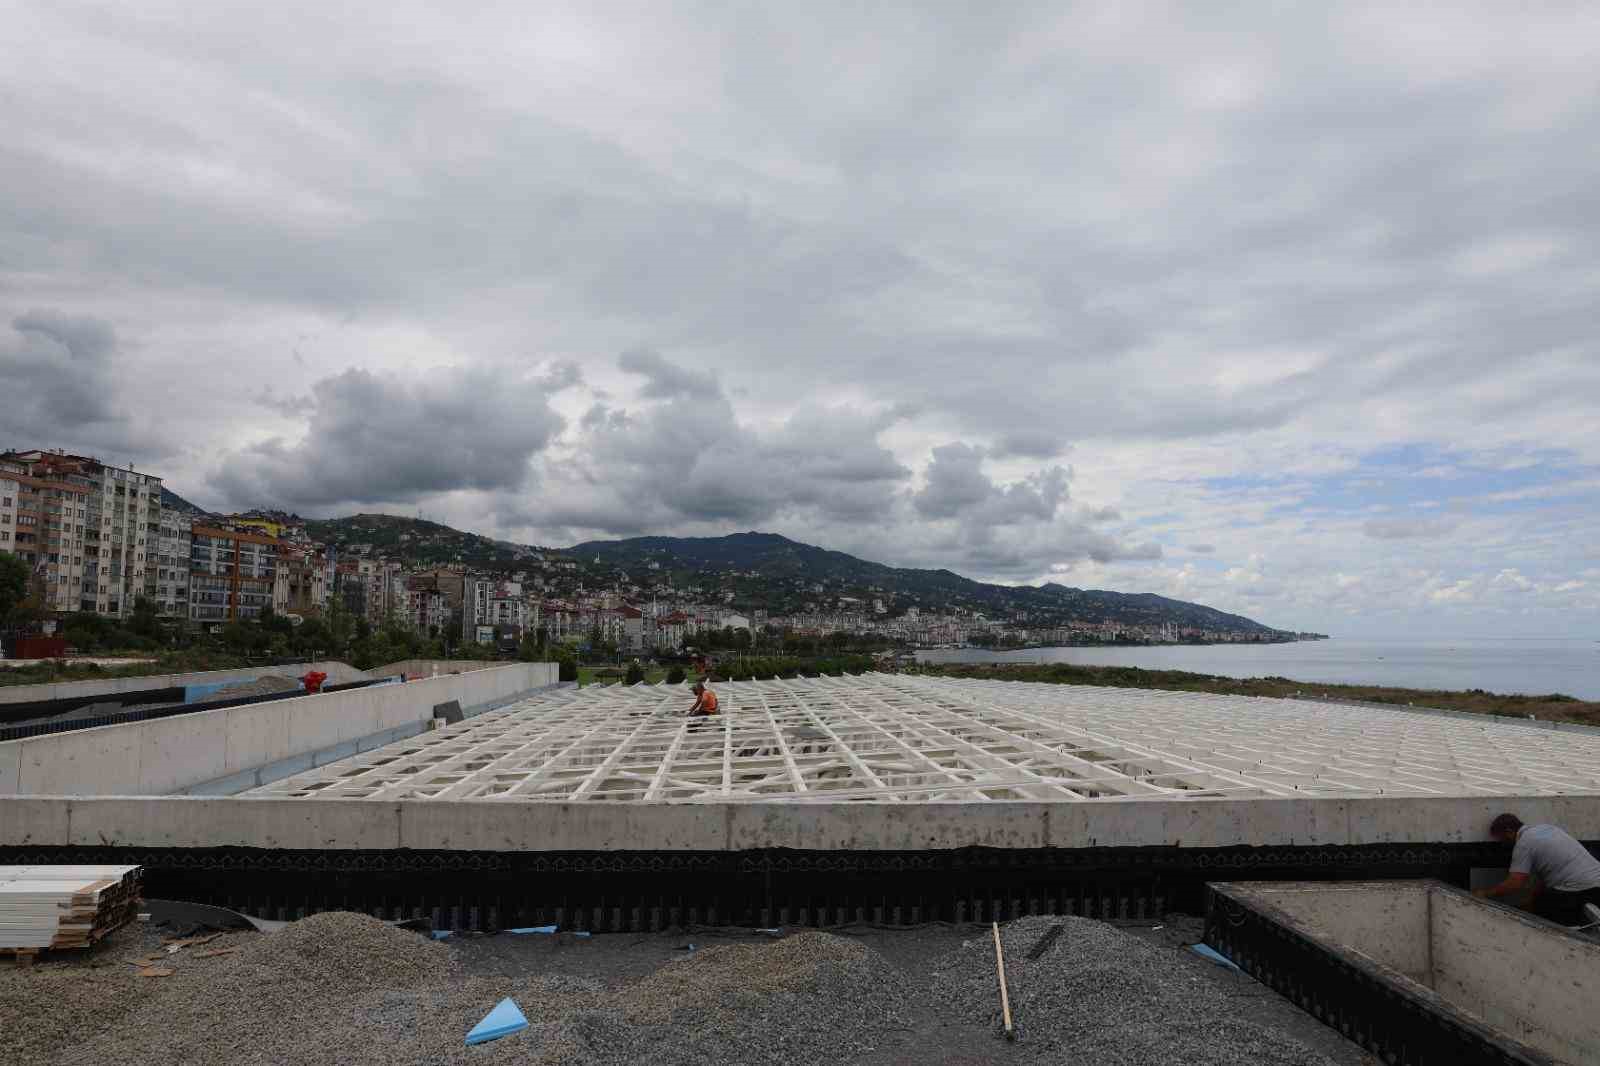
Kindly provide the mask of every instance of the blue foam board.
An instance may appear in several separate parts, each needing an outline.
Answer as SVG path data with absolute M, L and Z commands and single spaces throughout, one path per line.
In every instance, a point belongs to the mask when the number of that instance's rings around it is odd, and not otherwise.
M 1242 969 L 1228 958 L 1209 946 L 1202 943 L 1191 945 L 1191 951 L 1210 961 L 1242 973 Z
M 511 928 L 504 931 L 514 935 L 537 934 L 553 934 L 557 932 L 557 925 L 547 925 L 545 926 Z
M 465 1042 L 468 1046 L 496 1039 L 527 1028 L 529 1024 L 524 1014 L 511 998 L 507 997 L 498 1004 L 466 1035 Z

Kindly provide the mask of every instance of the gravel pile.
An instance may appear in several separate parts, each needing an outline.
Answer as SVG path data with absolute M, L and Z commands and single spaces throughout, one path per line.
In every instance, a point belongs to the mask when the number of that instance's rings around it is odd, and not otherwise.
M 1001 927 L 1010 996 L 1019 1049 L 1028 1059 L 1094 1061 L 1101 1066 L 1143 1066 L 1179 1062 L 1195 1066 L 1327 1066 L 1329 1059 L 1289 1037 L 1236 1017 L 1227 990 L 1200 960 L 1191 960 L 1096 921 L 1071 917 L 1032 917 Z M 975 938 L 934 966 L 934 989 L 954 1013 L 1000 1032 L 1001 1018 L 992 936 Z M 1028 955 L 1056 925 L 1062 929 L 1038 960 Z
M 0 1062 L 38 1063 L 60 1048 L 80 1039 L 84 1035 L 117 1026 L 153 992 L 152 982 L 130 980 L 131 968 L 117 961 L 91 968 L 60 968 L 41 963 L 23 970 L 7 959 L 0 960 Z
M 905 977 L 874 952 L 857 942 L 820 932 L 805 932 L 769 944 L 740 944 L 708 948 L 669 966 L 565 1020 L 552 1032 L 538 1061 L 546 1066 L 576 1066 L 580 1064 L 749 1064 L 845 1061 L 869 1051 L 902 1021 L 906 1000 Z
M 445 946 L 360 914 L 328 913 L 307 918 L 272 934 L 241 934 L 227 938 L 236 954 L 202 959 L 193 947 L 173 957 L 174 976 L 144 981 L 124 972 L 124 980 L 142 994 L 140 1002 L 110 1025 L 89 1032 L 59 1051 L 57 1062 L 86 1065 L 134 1062 L 226 1063 L 393 1061 L 375 1048 L 354 1056 L 339 1045 L 349 1040 L 369 1044 L 373 1032 L 364 1032 L 364 1008 L 384 991 L 449 982 L 451 955 Z M 75 999 L 94 995 L 94 988 L 74 986 L 69 971 L 63 971 L 62 988 Z M 451 1027 L 448 1034 L 458 1044 L 465 1029 Z M 481 1017 L 481 998 L 472 1005 Z
M 264 675 L 253 680 L 230 685 L 205 696 L 206 701 L 238 698 L 246 696 L 267 695 L 299 690 L 303 687 L 298 679 L 280 675 Z

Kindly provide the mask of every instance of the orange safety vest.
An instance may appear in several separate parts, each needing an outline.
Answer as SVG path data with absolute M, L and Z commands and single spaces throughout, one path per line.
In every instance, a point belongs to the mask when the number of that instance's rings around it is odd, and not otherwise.
M 701 714 L 709 715 L 718 713 L 718 700 L 714 692 L 707 688 L 703 693 L 702 700 Z

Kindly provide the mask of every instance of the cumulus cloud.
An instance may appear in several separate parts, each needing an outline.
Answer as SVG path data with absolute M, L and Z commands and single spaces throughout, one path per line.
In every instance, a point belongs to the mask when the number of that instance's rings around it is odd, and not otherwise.
M 164 436 L 150 428 L 147 419 L 133 417 L 127 370 L 117 360 L 117 338 L 112 324 L 97 317 L 37 308 L 12 318 L 13 338 L 0 338 L 0 395 L 4 396 L 6 439 L 0 447 L 61 447 L 71 451 L 112 454 L 113 461 L 126 461 L 126 453 L 134 451 L 140 461 L 170 454 Z
M 538 377 L 519 379 L 475 369 L 443 368 L 412 378 L 353 369 L 313 384 L 305 432 L 297 441 L 274 437 L 226 454 L 211 479 L 212 487 L 239 506 L 267 506 L 314 510 L 338 504 L 412 502 L 430 494 L 467 490 L 519 490 L 529 481 L 531 461 L 564 426 L 563 419 L 548 406 L 546 385 Z
M 821 1 L 789 19 L 737 19 L 693 1 L 635 11 L 570 10 L 530 24 L 520 11 L 469 19 L 397 0 L 377 19 L 357 6 L 292 6 L 294 17 L 215 5 L 153 35 L 134 9 L 35 4 L 8 15 L 19 48 L 0 72 L 0 321 L 27 321 L 0 339 L 8 427 L 16 436 L 83 450 L 116 449 L 209 503 L 273 503 L 273 493 L 334 507 L 384 498 L 510 535 L 711 531 L 756 523 L 890 558 L 1025 578 L 1060 567 L 1122 589 L 1182 589 L 1318 629 L 1328 611 L 1379 618 L 1395 604 L 1467 620 L 1482 632 L 1534 626 L 1490 611 L 1564 610 L 1569 625 L 1593 609 L 1593 587 L 1557 593 L 1592 551 L 1599 391 L 1590 233 L 1600 217 L 1592 6 L 1419 11 L 1405 5 L 1344 3 L 1312 19 L 1249 5 L 1199 18 L 1182 4 L 1122 5 L 1109 17 L 1046 5 L 1006 10 L 872 9 Z M 419 381 L 418 368 L 452 364 L 484 375 L 480 428 L 450 432 L 432 456 L 418 439 L 356 425 L 307 388 L 336 379 L 349 351 L 383 381 Z M 1277 559 L 1272 582 L 1223 578 L 1198 549 L 1192 571 L 1159 564 L 1156 546 L 1214 545 L 1216 557 Z M 1455 529 L 1417 518 L 1423 481 L 1446 503 L 1467 501 Z M 1467 593 L 1515 567 L 1534 584 L 1516 601 Z M 426 414 L 410 387 L 334 391 Z M 117 324 L 103 336 L 29 307 L 65 307 Z M 306 39 L 363 41 L 307 67 Z M 352 460 L 322 445 L 391 451 Z M 558 361 L 531 369 L 523 353 L 551 353 Z
M 638 349 L 625 352 L 617 359 L 620 369 L 646 379 L 641 394 L 650 399 L 668 399 L 683 396 L 701 395 L 705 396 L 720 395 L 721 391 L 714 378 L 709 374 L 692 371 L 669 361 L 658 352 L 650 349 Z

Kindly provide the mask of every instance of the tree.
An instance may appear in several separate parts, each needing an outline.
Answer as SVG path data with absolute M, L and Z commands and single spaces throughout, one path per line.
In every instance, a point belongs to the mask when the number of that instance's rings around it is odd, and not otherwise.
M 677 685 L 682 683 L 685 679 L 685 671 L 681 665 L 674 665 L 669 671 L 666 677 L 666 683 L 670 685 Z
M 30 572 L 26 563 L 18 557 L 8 552 L 0 552 L 0 625 L 9 624 L 13 621 L 12 616 L 27 596 Z
M 645 679 L 645 672 L 643 666 L 636 658 L 629 662 L 626 672 L 625 678 L 626 684 L 631 685 L 642 683 Z
M 141 595 L 136 598 L 130 625 L 132 632 L 138 636 L 149 639 L 159 638 L 161 632 L 157 605 L 149 598 Z

